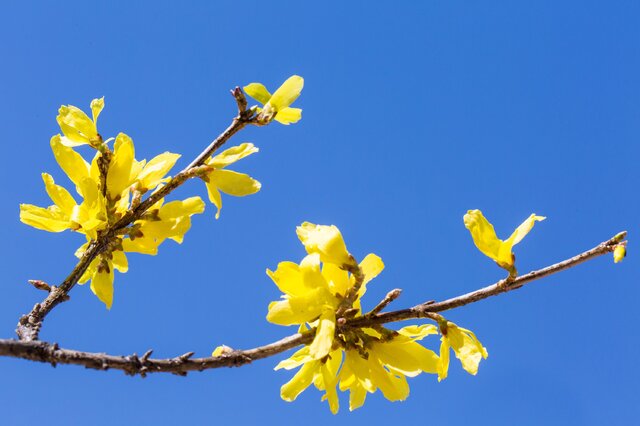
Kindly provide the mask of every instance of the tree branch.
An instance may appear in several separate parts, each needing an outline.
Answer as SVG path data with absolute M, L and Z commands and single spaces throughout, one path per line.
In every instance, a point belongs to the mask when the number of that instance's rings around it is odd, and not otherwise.
M 130 375 L 145 375 L 151 373 L 171 373 L 184 376 L 190 371 L 200 371 L 223 367 L 235 367 L 244 365 L 256 360 L 272 356 L 313 340 L 314 330 L 302 334 L 298 333 L 269 344 L 248 350 L 233 350 L 220 356 L 203 358 L 191 358 L 192 352 L 174 358 L 162 359 L 150 359 L 151 351 L 147 351 L 141 358 L 135 354 L 127 356 L 117 356 L 100 353 L 93 353 L 59 348 L 57 344 L 38 341 L 0 339 L 0 356 L 6 356 L 53 364 L 72 364 L 100 370 L 114 369 L 121 370 Z M 508 292 L 522 287 L 528 283 L 570 268 L 588 260 L 612 252 L 618 244 L 622 244 L 627 232 L 621 232 L 614 237 L 589 250 L 563 261 L 515 278 L 507 278 L 487 287 L 437 303 L 427 302 L 407 309 L 381 314 L 364 316 L 345 321 L 339 328 L 359 328 L 416 318 L 428 318 L 436 312 L 440 312 L 471 304 L 489 297 Z
M 102 233 L 97 240 L 91 241 L 81 258 L 67 278 L 57 287 L 53 287 L 44 301 L 37 303 L 29 313 L 22 316 L 19 320 L 16 331 L 20 340 L 30 341 L 38 339 L 38 335 L 44 319 L 49 312 L 59 304 L 68 298 L 69 291 L 73 288 L 94 259 L 106 250 L 113 239 L 118 236 L 118 232 L 131 224 L 141 217 L 149 208 L 162 198 L 166 196 L 194 175 L 192 171 L 204 164 L 206 160 L 235 134 L 253 121 L 253 112 L 246 109 L 247 101 L 242 91 L 237 87 L 231 92 L 238 106 L 238 114 L 226 130 L 222 133 L 184 169 L 176 175 L 164 186 L 134 208 L 130 210 L 117 222 Z

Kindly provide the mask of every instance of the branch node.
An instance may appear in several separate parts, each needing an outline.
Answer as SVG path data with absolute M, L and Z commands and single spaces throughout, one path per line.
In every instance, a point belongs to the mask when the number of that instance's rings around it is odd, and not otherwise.
M 143 365 L 145 365 L 148 361 L 149 358 L 153 352 L 153 349 L 149 349 L 149 350 L 145 352 L 140 360 Z
M 183 363 L 185 362 L 195 354 L 195 352 L 191 351 L 177 357 L 178 362 Z
M 370 312 L 365 315 L 367 316 L 375 316 L 396 299 L 401 295 L 402 289 L 397 288 L 388 292 L 384 299 L 379 302 Z

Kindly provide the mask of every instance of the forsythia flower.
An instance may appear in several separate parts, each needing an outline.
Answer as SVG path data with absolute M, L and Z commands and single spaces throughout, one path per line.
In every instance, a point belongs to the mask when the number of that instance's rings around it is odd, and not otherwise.
M 54 204 L 46 208 L 25 204 L 20 204 L 20 220 L 26 224 L 42 230 L 58 232 L 68 229 L 84 234 L 88 241 L 76 251 L 76 256 L 81 257 L 92 240 L 96 240 L 100 234 L 124 216 L 130 208 L 131 193 L 132 189 L 141 193 L 158 187 L 166 181 L 165 175 L 180 157 L 176 154 L 163 153 L 148 162 L 135 160 L 135 152 L 132 138 L 121 132 L 115 140 L 113 152 L 103 145 L 90 164 L 71 147 L 87 142 L 94 147 L 103 142 L 95 127 L 98 116 L 104 105 L 103 99 L 92 101 L 93 121 L 75 106 L 61 107 L 58 121 L 65 136 L 57 135 L 51 139 L 51 147 L 57 162 L 75 186 L 76 191 L 82 198 L 80 205 L 64 187 L 57 185 L 51 175 L 43 173 L 44 187 Z M 158 246 L 168 238 L 180 243 L 191 225 L 190 216 L 204 212 L 204 202 L 198 197 L 192 197 L 182 201 L 173 201 L 163 205 L 163 198 L 153 206 L 132 225 L 114 237 L 106 249 L 94 259 L 79 280 L 80 285 L 91 280 L 91 289 L 108 308 L 112 306 L 114 269 L 122 273 L 128 271 L 128 262 L 125 252 L 156 254 Z
M 296 231 L 298 236 L 308 253 L 316 253 L 320 255 L 320 260 L 324 262 L 334 264 L 341 268 L 346 269 L 356 264 L 355 259 L 348 252 L 341 234 L 336 226 L 316 225 L 305 221 Z
M 529 232 L 537 221 L 543 221 L 545 217 L 533 214 L 520 225 L 507 240 L 503 241 L 497 237 L 492 224 L 488 222 L 480 210 L 469 210 L 464 217 L 464 222 L 465 226 L 470 232 L 476 246 L 481 252 L 495 261 L 499 266 L 515 273 L 514 264 L 514 256 L 512 252 L 513 246 L 520 242 Z
M 205 164 L 211 168 L 211 171 L 200 177 L 205 181 L 208 193 L 209 199 L 217 208 L 216 219 L 219 218 L 222 202 L 220 191 L 233 196 L 244 196 L 253 194 L 259 191 L 261 187 L 261 183 L 247 175 L 224 169 L 228 165 L 232 164 L 241 159 L 259 151 L 259 149 L 250 143 L 244 143 L 228 149 L 216 156 L 207 160 Z
M 387 399 L 392 401 L 405 400 L 409 393 L 409 387 L 405 377 L 413 377 L 423 372 L 437 374 L 439 362 L 438 355 L 416 343 L 428 335 L 437 333 L 435 326 L 408 326 L 397 332 L 381 328 L 375 329 L 350 330 L 346 334 L 336 333 L 336 316 L 346 296 L 353 290 L 357 279 L 342 266 L 355 261 L 347 250 L 339 230 L 334 226 L 324 226 L 305 223 L 298 229 L 298 234 L 309 254 L 299 265 L 292 262 L 281 262 L 275 272 L 266 271 L 283 294 L 283 300 L 270 303 L 267 320 L 280 325 L 300 325 L 302 333 L 306 331 L 305 324 L 316 328 L 313 341 L 279 364 L 276 369 L 302 367 L 290 381 L 281 388 L 281 397 L 287 401 L 292 401 L 312 383 L 320 390 L 325 392 L 323 399 L 328 400 L 331 411 L 336 414 L 338 407 L 338 398 L 335 387 L 338 382 L 342 391 L 350 390 L 350 410 L 356 409 L 364 403 L 367 392 L 372 393 L 379 389 Z M 360 299 L 366 292 L 366 284 L 383 270 L 384 265 L 378 256 L 370 253 L 358 266 L 363 278 L 351 309 L 354 316 L 361 316 Z
M 624 244 L 620 244 L 615 247 L 613 254 L 615 264 L 616 263 L 618 263 L 622 261 L 626 255 L 626 247 Z
M 65 145 L 71 147 L 86 144 L 96 147 L 102 143 L 102 138 L 99 134 L 97 128 L 97 120 L 99 115 L 104 107 L 104 97 L 99 99 L 93 99 L 90 106 L 92 111 L 92 119 L 89 118 L 83 111 L 76 107 L 71 105 L 60 107 L 57 121 L 64 135 L 61 141 Z
M 291 123 L 295 123 L 301 119 L 302 110 L 298 108 L 293 108 L 289 107 L 299 96 L 302 90 L 304 83 L 303 78 L 294 74 L 286 80 L 276 91 L 272 96 L 263 84 L 257 83 L 252 83 L 244 87 L 244 91 L 252 98 L 263 104 L 263 108 L 257 108 L 259 124 L 266 124 L 274 120 L 286 125 Z
M 451 322 L 447 321 L 440 326 L 442 334 L 440 352 L 440 363 L 438 367 L 438 380 L 440 381 L 446 378 L 448 374 L 449 362 L 449 348 L 453 349 L 457 358 L 461 361 L 463 367 L 469 374 L 476 375 L 481 358 L 487 359 L 488 355 L 487 351 L 478 340 L 474 333 L 469 330 L 459 327 Z

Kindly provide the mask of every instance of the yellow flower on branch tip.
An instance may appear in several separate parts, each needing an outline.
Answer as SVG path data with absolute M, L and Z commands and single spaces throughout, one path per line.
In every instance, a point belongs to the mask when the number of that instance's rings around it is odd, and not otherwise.
M 276 91 L 273 95 L 269 93 L 265 86 L 260 83 L 252 83 L 244 87 L 245 93 L 254 99 L 263 104 L 263 108 L 257 108 L 259 124 L 267 124 L 273 119 L 285 125 L 298 122 L 301 118 L 302 109 L 296 108 L 291 108 L 290 105 L 299 97 L 304 85 L 304 79 L 298 75 L 293 75 L 286 80 Z
M 252 178 L 248 175 L 225 169 L 225 167 L 236 162 L 241 159 L 259 151 L 259 149 L 250 143 L 243 143 L 241 145 L 229 148 L 213 158 L 209 158 L 205 164 L 213 169 L 201 177 L 205 181 L 210 202 L 217 207 L 216 219 L 219 218 L 222 202 L 221 192 L 234 196 L 243 196 L 255 194 L 260 190 L 261 186 L 260 182 Z
M 348 269 L 356 265 L 356 261 L 347 250 L 342 236 L 337 226 L 317 225 L 308 222 L 304 222 L 301 226 L 297 227 L 296 231 L 299 238 L 308 253 L 318 253 L 322 261 L 326 263 L 331 263 L 343 269 Z
M 104 107 L 104 97 L 97 99 L 93 99 L 91 103 L 92 119 L 87 116 L 82 110 L 74 106 L 70 105 L 60 107 L 58 115 L 56 119 L 64 135 L 62 139 L 62 143 L 67 146 L 72 147 L 87 144 L 96 147 L 103 141 L 97 130 L 97 123 L 98 117 Z
M 135 149 L 132 139 L 124 133 L 120 133 L 116 137 L 113 154 L 108 169 L 106 182 L 108 195 L 111 200 L 121 199 L 124 191 L 129 189 L 134 182 L 140 170 L 140 165 L 135 159 Z
M 620 244 L 615 247 L 613 254 L 614 259 L 614 263 L 618 263 L 622 261 L 626 255 L 626 247 L 624 244 Z
M 514 265 L 514 257 L 512 251 L 513 246 L 519 243 L 529 232 L 533 227 L 536 221 L 542 221 L 547 218 L 533 214 L 522 223 L 512 234 L 507 240 L 503 241 L 498 238 L 495 232 L 493 225 L 485 218 L 480 210 L 469 210 L 464 216 L 464 222 L 465 226 L 470 232 L 476 246 L 481 252 L 495 261 L 500 266 L 512 272 Z
M 438 368 L 438 381 L 444 380 L 448 375 L 450 348 L 454 350 L 456 357 L 460 360 L 463 367 L 467 372 L 473 375 L 477 374 L 480 361 L 488 357 L 488 352 L 482 345 L 477 338 L 474 333 L 469 330 L 459 327 L 451 322 L 447 321 L 445 326 L 441 326 L 442 334 L 440 352 L 440 362 Z

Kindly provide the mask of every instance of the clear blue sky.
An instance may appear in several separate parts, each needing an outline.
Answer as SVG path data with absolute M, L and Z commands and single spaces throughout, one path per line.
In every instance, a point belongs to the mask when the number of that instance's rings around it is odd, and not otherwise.
M 105 96 L 106 106 L 99 124 L 105 136 L 124 131 L 134 139 L 138 156 L 148 158 L 166 150 L 183 153 L 182 167 L 228 124 L 235 107 L 227 90 L 256 80 L 273 87 L 293 73 L 304 76 L 303 119 L 298 125 L 247 129 L 231 142 L 252 141 L 262 152 L 237 165 L 263 182 L 261 193 L 244 199 L 225 198 L 221 219 L 215 222 L 213 208 L 195 219 L 182 247 L 168 241 L 156 257 L 131 255 L 129 273 L 116 276 L 115 303 L 109 313 L 85 286 L 73 290 L 71 299 L 48 316 L 41 337 L 77 349 L 124 354 L 155 349 L 156 356 L 173 356 L 192 350 L 203 357 L 221 342 L 240 349 L 263 344 L 296 331 L 265 322 L 267 304 L 279 294 L 264 272 L 283 260 L 299 261 L 304 253 L 294 230 L 304 220 L 340 226 L 350 251 L 360 258 L 372 251 L 380 255 L 388 267 L 370 286 L 368 302 L 372 306 L 392 287 L 405 289 L 395 308 L 463 293 L 499 280 L 503 272 L 475 249 L 461 219 L 467 209 L 482 208 L 503 237 L 532 212 L 547 216 L 517 248 L 519 270 L 523 272 L 569 257 L 626 229 L 630 231 L 630 256 L 616 266 L 609 255 L 512 293 L 448 313 L 450 320 L 474 330 L 491 354 L 475 378 L 463 372 L 456 361 L 444 383 L 428 375 L 411 380 L 411 396 L 404 403 L 390 403 L 376 393 L 361 410 L 349 414 L 346 398 L 336 418 L 311 388 L 293 404 L 280 401 L 279 388 L 292 374 L 272 371 L 280 356 L 242 368 L 211 371 L 186 377 L 154 376 L 143 380 L 114 373 L 0 358 L 0 395 L 3 424 L 27 425 L 46 415 L 48 424 L 210 424 L 234 421 L 245 424 L 303 421 L 307 424 L 398 424 L 418 421 L 436 424 L 631 424 L 640 417 L 638 357 L 638 203 L 640 120 L 640 5 L 636 2 L 577 1 L 273 2 L 153 2 L 7 2 L 0 17 L 0 127 L 2 131 L 0 235 L 3 277 L 0 304 L 0 337 L 11 338 L 18 317 L 44 296 L 25 283 L 31 277 L 58 284 L 74 265 L 73 250 L 83 242 L 78 233 L 49 234 L 18 222 L 18 203 L 47 203 L 40 173 L 46 171 L 63 181 L 47 142 L 58 129 L 54 118 L 61 103 L 87 107 L 93 97 Z M 205 195 L 203 184 L 192 181 L 179 191 L 180 196 Z

